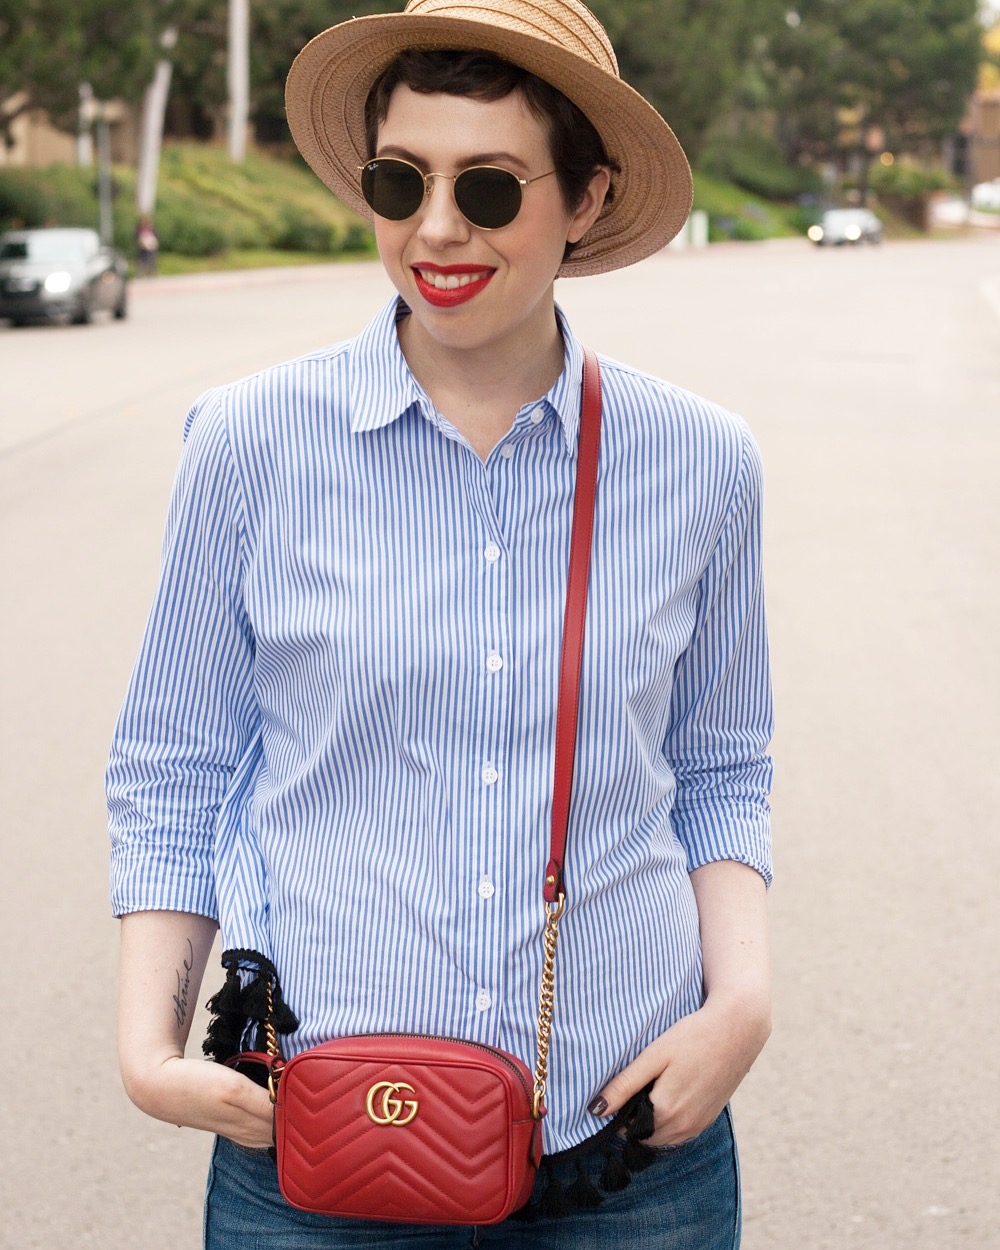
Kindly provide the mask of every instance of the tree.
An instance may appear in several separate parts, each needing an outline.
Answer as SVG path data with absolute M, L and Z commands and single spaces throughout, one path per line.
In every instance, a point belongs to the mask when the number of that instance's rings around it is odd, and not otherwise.
M 917 151 L 955 131 L 975 83 L 982 37 L 977 0 L 800 0 L 771 44 L 772 102 L 779 117 L 779 131 L 789 158 L 831 156 L 853 147 L 863 150 L 867 134 L 881 133 L 887 145 L 898 151 Z
M 784 0 L 591 0 L 590 6 L 604 24 L 615 47 L 622 76 L 656 106 L 677 134 L 690 157 L 695 160 L 713 126 L 736 106 L 769 32 L 776 26 L 786 7 Z
M 403 4 L 375 0 L 272 0 L 251 5 L 250 49 L 251 113 L 258 140 L 283 142 L 289 138 L 284 118 L 284 83 L 291 63 L 300 48 L 317 33 L 350 17 L 404 8 Z M 226 79 L 226 57 L 228 0 L 187 0 L 187 17 L 180 27 L 180 35 L 174 55 L 174 88 L 176 97 L 183 101 L 187 124 L 202 135 L 219 130 L 227 96 Z
M 173 7 L 172 0 L 0 0 L 0 100 L 14 97 L 18 104 L 7 110 L 2 124 L 6 130 L 17 113 L 33 108 L 45 108 L 55 123 L 74 130 L 81 83 L 89 83 L 97 99 L 121 98 L 137 102 L 148 83 L 156 56 L 156 40 L 162 28 L 165 11 Z
M 690 152 L 696 152 L 708 130 L 729 105 L 733 91 L 742 80 L 762 30 L 777 21 L 788 0 L 591 0 L 591 7 L 606 26 L 617 51 L 623 77 L 644 94 L 665 114 Z M 327 27 L 356 16 L 404 8 L 401 0 L 273 0 L 252 6 L 251 109 L 258 139 L 276 141 L 288 138 L 284 118 L 284 82 L 293 57 L 309 39 Z M 191 17 L 184 25 L 174 59 L 176 91 L 196 119 L 219 118 L 225 101 L 226 0 L 191 0 Z

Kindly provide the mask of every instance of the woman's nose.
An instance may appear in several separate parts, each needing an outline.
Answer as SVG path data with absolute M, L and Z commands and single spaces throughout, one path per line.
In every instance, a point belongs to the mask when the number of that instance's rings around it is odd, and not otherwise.
M 471 227 L 459 210 L 454 197 L 454 183 L 450 178 L 432 176 L 427 179 L 428 187 L 420 211 L 420 220 L 417 233 L 421 240 L 434 247 L 442 247 L 467 240 Z

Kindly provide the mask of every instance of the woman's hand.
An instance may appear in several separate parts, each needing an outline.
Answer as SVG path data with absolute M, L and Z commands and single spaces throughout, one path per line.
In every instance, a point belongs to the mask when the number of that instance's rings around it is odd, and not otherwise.
M 676 1146 L 697 1136 L 713 1123 L 731 1098 L 765 1044 L 770 1031 L 769 1012 L 749 1003 L 709 1001 L 699 1010 L 681 1019 L 642 1051 L 632 1063 L 613 1078 L 599 1095 L 608 1103 L 602 1115 L 612 1115 L 636 1092 L 654 1080 L 650 1096 L 654 1112 L 655 1131 L 647 1144 Z
M 655 1131 L 649 1142 L 653 1145 L 677 1145 L 700 1134 L 718 1117 L 758 1056 L 770 1033 L 771 1001 L 765 882 L 755 870 L 741 863 L 722 861 L 703 865 L 690 875 L 698 909 L 703 958 L 705 1001 L 701 1009 L 681 1019 L 649 1045 L 596 1096 L 589 1109 L 596 1115 L 612 1115 L 634 1094 L 651 1081 Z

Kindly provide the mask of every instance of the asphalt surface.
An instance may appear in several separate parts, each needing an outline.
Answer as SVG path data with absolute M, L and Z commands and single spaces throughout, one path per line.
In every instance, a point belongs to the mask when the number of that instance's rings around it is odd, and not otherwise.
M 778 718 L 773 914 L 776 984 L 775 1035 L 735 1102 L 744 1174 L 745 1250 L 996 1250 L 1000 1225 L 1000 1006 L 1000 768 L 998 627 L 1000 551 L 1000 237 L 827 253 L 797 242 L 666 253 L 620 274 L 561 282 L 558 295 L 584 342 L 741 410 L 761 442 L 767 473 L 767 572 Z M 143 1118 L 127 1101 L 117 1079 L 114 1039 L 117 928 L 109 916 L 101 770 L 153 585 L 163 516 L 187 408 L 202 389 L 357 331 L 390 292 L 376 264 L 136 284 L 127 323 L 0 331 L 0 982 L 5 1128 L 0 1141 L 0 1247 L 170 1250 L 197 1246 L 208 1140 Z

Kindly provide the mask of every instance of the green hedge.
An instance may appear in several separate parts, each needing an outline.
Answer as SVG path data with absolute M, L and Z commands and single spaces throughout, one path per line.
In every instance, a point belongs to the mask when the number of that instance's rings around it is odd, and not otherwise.
M 933 192 L 958 189 L 958 182 L 943 169 L 925 169 L 902 159 L 888 166 L 874 164 L 870 172 L 869 183 L 875 193 L 881 206 L 900 217 L 911 226 L 921 231 L 927 230 L 928 222 L 928 203 Z
M 770 203 L 730 183 L 717 180 L 697 168 L 694 173 L 694 208 L 707 212 L 709 220 L 709 239 L 714 242 L 727 240 L 758 241 L 774 237 L 791 236 L 802 232 L 799 220 L 800 211 L 793 206 Z
M 754 133 L 745 133 L 735 137 L 719 137 L 707 146 L 698 162 L 698 169 L 716 180 L 731 183 L 765 199 L 784 201 L 794 200 L 804 195 L 818 194 L 822 189 L 822 179 L 817 170 L 804 166 L 788 166 L 779 146 L 766 136 Z
M 336 199 L 310 172 L 294 161 L 252 153 L 241 166 L 233 165 L 220 148 L 186 142 L 163 149 L 155 221 L 162 252 L 200 258 L 234 251 L 282 250 L 327 255 L 372 251 L 373 243 L 371 228 Z M 99 221 L 96 170 L 52 166 L 45 169 L 0 169 L 0 230 L 22 223 L 30 227 L 50 224 L 97 227 Z M 132 255 L 137 218 L 135 206 L 135 172 L 128 167 L 114 168 L 113 220 L 115 245 Z

